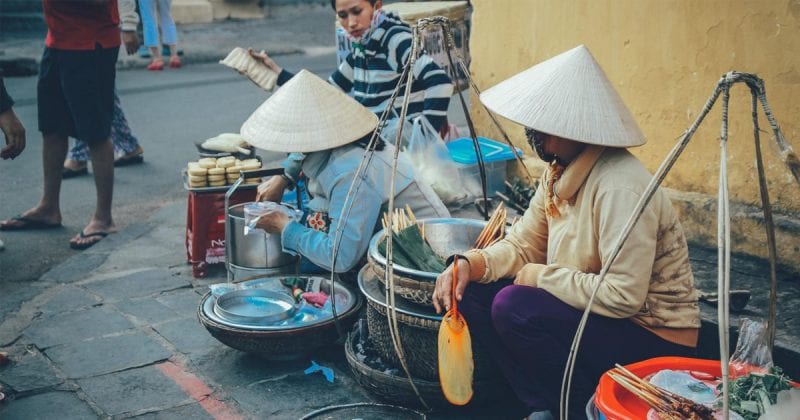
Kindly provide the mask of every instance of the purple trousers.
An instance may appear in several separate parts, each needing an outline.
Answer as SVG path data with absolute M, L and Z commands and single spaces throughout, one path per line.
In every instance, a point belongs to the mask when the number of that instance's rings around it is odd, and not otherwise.
M 479 340 L 488 350 L 519 399 L 532 411 L 549 410 L 557 419 L 562 378 L 573 337 L 583 312 L 566 304 L 545 290 L 524 286 L 516 286 L 508 279 L 488 284 L 469 284 L 459 306 L 467 322 L 473 339 Z M 592 314 L 588 320 L 577 357 L 571 388 L 569 418 L 585 418 L 585 405 L 594 392 L 601 375 L 616 363 L 627 364 L 658 356 L 693 356 L 696 349 L 668 342 L 630 320 L 610 318 Z

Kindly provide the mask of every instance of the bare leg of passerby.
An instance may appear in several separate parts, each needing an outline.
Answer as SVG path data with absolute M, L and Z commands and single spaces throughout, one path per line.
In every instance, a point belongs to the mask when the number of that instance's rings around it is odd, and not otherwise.
M 2 222 L 2 227 L 7 230 L 33 228 L 55 227 L 61 225 L 60 200 L 60 193 L 63 163 L 68 150 L 68 141 L 65 135 L 51 133 L 43 135 L 43 161 L 44 189 L 42 197 L 36 207 L 30 209 L 23 213 L 19 217 Z
M 148 70 L 155 71 L 159 71 L 164 69 L 164 63 L 162 55 L 159 46 L 154 46 L 150 48 L 153 59 L 151 63 L 147 67 Z
M 95 214 L 83 230 L 70 240 L 71 247 L 79 249 L 88 248 L 101 240 L 109 233 L 115 231 L 115 226 L 113 221 L 111 209 L 113 196 L 114 170 L 114 148 L 110 138 L 103 142 L 93 143 L 89 145 L 97 195 L 97 201 Z
M 170 57 L 169 64 L 170 68 L 180 68 L 182 65 L 181 60 L 178 55 L 177 44 L 173 44 L 168 46 L 171 54 Z

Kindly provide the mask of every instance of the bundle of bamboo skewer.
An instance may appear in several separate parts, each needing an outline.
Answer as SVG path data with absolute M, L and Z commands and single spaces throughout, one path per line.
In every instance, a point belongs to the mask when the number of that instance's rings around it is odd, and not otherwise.
M 390 230 L 386 228 L 391 224 L 391 229 L 394 233 L 398 233 L 408 227 L 418 224 L 416 217 L 409 205 L 406 205 L 405 209 L 399 209 L 395 208 L 392 214 L 391 223 L 389 220 L 389 212 L 384 212 L 382 216 L 382 224 L 385 234 Z M 418 227 L 423 238 L 425 239 L 424 224 L 419 224 Z
M 684 419 L 710 420 L 714 419 L 713 410 L 710 408 L 656 386 L 642 379 L 617 363 L 616 367 L 607 373 L 610 378 L 641 399 L 654 409 L 663 420 Z
M 487 223 L 476 240 L 473 245 L 473 249 L 482 249 L 487 247 L 504 238 L 505 234 L 506 226 L 507 212 L 503 202 L 500 202 Z

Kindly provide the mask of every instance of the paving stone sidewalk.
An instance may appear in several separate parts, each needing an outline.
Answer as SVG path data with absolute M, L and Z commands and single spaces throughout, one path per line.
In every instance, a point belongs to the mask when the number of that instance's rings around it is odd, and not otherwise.
M 355 382 L 341 346 L 333 345 L 318 350 L 309 357 L 290 361 L 270 361 L 229 348 L 212 337 L 197 320 L 196 311 L 202 295 L 208 291 L 208 285 L 225 281 L 224 271 L 217 267 L 207 278 L 195 279 L 185 261 L 184 233 L 185 225 L 185 202 L 177 202 L 164 207 L 149 220 L 116 234 L 49 271 L 38 281 L 46 283 L 42 293 L 0 324 L 0 351 L 7 351 L 13 363 L 0 369 L 0 384 L 7 399 L 0 404 L 0 419 L 124 418 L 261 418 L 296 419 L 316 409 L 331 405 L 375 401 L 373 397 Z M 462 418 L 517 418 L 523 415 L 512 408 L 487 414 L 487 410 L 455 411 Z M 312 360 L 334 370 L 335 380 L 330 384 L 320 375 L 303 374 Z M 431 418 L 449 418 L 453 413 L 439 413 Z

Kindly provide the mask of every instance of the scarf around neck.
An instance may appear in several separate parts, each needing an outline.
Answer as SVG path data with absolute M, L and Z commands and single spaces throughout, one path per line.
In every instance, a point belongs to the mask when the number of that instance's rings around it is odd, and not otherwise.
M 571 162 L 565 166 L 559 164 L 554 161 L 548 168 L 546 174 L 546 212 L 549 217 L 560 217 L 560 212 L 557 207 L 563 201 L 571 201 L 585 182 L 592 170 L 595 164 L 605 150 L 605 146 L 587 145 L 583 151 Z

